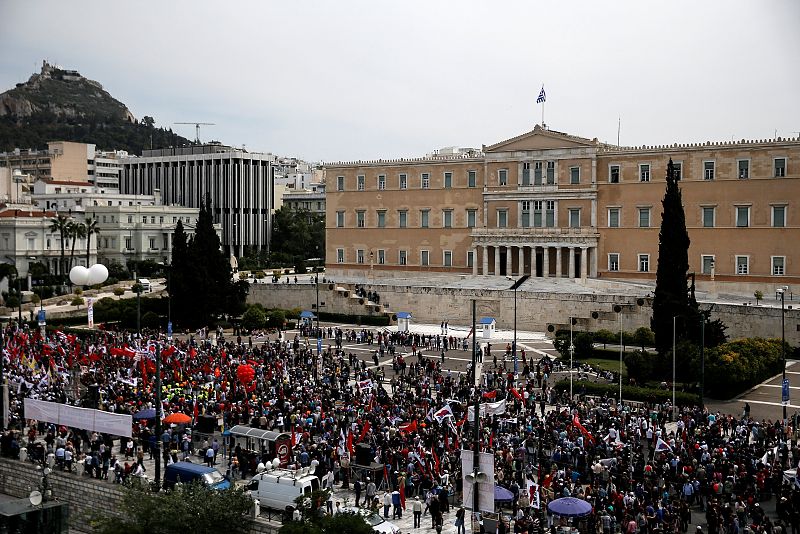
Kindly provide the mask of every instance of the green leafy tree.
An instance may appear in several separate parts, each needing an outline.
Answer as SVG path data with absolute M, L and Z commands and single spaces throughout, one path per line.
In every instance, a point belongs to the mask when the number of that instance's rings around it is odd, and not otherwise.
M 307 210 L 293 210 L 287 206 L 283 206 L 274 214 L 271 241 L 271 248 L 273 252 L 270 263 L 276 266 L 287 266 L 285 265 L 304 267 L 305 260 L 312 257 L 324 258 L 325 244 L 325 237 L 324 218 Z
M 651 378 L 653 374 L 654 366 L 653 356 L 642 350 L 638 350 L 631 353 L 627 353 L 624 358 L 624 362 L 627 370 L 628 376 L 640 384 L 645 382 Z
M 279 534 L 374 534 L 373 529 L 362 516 L 355 513 L 340 513 L 332 516 L 324 514 L 322 510 L 323 504 L 327 499 L 330 490 L 315 490 L 308 496 L 301 496 L 295 499 L 296 507 L 301 513 L 301 521 L 286 521 L 279 530 Z
M 650 328 L 644 327 L 640 327 L 636 329 L 633 335 L 633 340 L 636 345 L 640 347 L 643 352 L 646 347 L 652 347 L 655 342 L 655 337 L 653 332 Z
M 217 534 L 221 532 L 228 534 L 246 534 L 250 529 L 250 522 L 246 516 L 253 505 L 252 500 L 243 488 L 233 488 L 223 491 L 215 491 L 198 484 L 186 484 L 179 490 L 168 492 L 152 493 L 145 488 L 132 487 L 126 490 L 118 510 L 107 509 L 104 515 L 98 515 L 93 520 L 94 531 L 99 534 L 116 534 L 122 532 L 129 534 L 185 534 L 189 532 L 196 534 Z
M 690 302 L 687 283 L 688 263 L 688 252 L 690 241 L 686 226 L 681 190 L 678 184 L 679 179 L 671 159 L 667 165 L 666 190 L 662 203 L 663 211 L 659 239 L 659 251 L 651 328 L 655 335 L 655 347 L 660 354 L 664 354 L 672 350 L 673 326 L 673 317 L 677 317 L 678 330 L 683 338 L 687 336 L 686 324 L 699 324 L 696 303 Z

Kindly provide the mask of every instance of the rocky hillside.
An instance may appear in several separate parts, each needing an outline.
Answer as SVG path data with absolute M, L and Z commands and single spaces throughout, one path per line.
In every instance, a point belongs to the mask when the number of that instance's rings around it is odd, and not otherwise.
M 32 75 L 28 81 L 0 94 L 0 151 L 11 150 L 15 148 L 45 148 L 48 141 L 63 140 L 95 143 L 100 149 L 125 150 L 134 154 L 140 154 L 143 148 L 187 145 L 190 141 L 162 128 L 154 128 L 152 117 L 145 117 L 139 122 L 124 104 L 105 91 L 100 83 L 83 77 L 77 71 L 63 69 L 44 62 L 40 73 Z

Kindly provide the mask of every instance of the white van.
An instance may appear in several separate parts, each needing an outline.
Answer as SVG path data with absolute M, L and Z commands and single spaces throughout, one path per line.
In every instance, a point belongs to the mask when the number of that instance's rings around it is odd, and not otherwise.
M 142 287 L 142 291 L 145 292 L 151 292 L 151 284 L 149 280 L 149 279 L 144 278 L 140 278 L 139 280 L 138 278 L 138 282 Z
M 253 498 L 259 501 L 260 506 L 285 512 L 287 506 L 296 507 L 295 499 L 302 495 L 309 496 L 312 492 L 320 489 L 320 480 L 314 475 L 308 474 L 309 470 L 303 469 L 297 471 L 285 469 L 273 469 L 255 475 L 245 487 L 250 491 Z

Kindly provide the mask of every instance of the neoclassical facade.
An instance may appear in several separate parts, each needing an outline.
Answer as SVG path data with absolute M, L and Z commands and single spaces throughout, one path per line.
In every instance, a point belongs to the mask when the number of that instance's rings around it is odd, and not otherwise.
M 331 274 L 386 276 L 399 272 L 453 273 L 543 277 L 647 279 L 655 277 L 661 210 L 667 163 L 671 158 L 680 174 L 687 225 L 691 240 L 690 267 L 701 280 L 747 284 L 788 284 L 800 281 L 800 259 L 792 244 L 800 238 L 798 219 L 793 210 L 800 195 L 800 141 L 782 139 L 659 146 L 621 147 L 546 129 L 538 125 L 531 132 L 485 147 L 479 152 L 411 159 L 325 164 L 327 186 L 326 211 L 326 267 Z

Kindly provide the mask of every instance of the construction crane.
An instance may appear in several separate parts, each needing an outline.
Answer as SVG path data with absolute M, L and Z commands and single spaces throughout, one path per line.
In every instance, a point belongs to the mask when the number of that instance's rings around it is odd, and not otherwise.
M 205 126 L 206 125 L 215 125 L 215 123 L 199 122 L 176 122 L 175 125 L 194 125 L 196 129 L 196 136 L 195 143 L 200 144 L 199 134 L 201 125 Z

